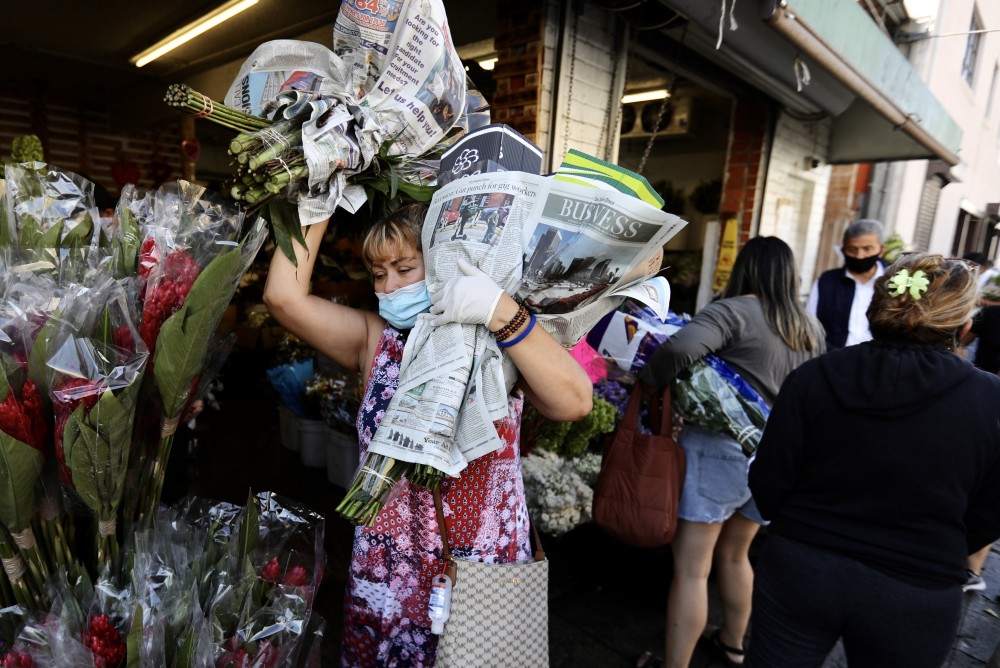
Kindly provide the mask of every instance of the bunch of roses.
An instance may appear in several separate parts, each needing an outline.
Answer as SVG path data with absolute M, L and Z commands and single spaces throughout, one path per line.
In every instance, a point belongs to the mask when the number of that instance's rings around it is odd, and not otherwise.
M 23 386 L 22 396 L 19 401 L 14 392 L 10 392 L 4 401 L 0 403 L 0 430 L 15 439 L 29 445 L 39 451 L 43 452 L 48 430 L 40 395 L 36 384 L 30 380 L 26 380 Z
M 102 393 L 108 388 L 102 383 L 97 381 L 72 378 L 50 392 L 55 422 L 54 433 L 54 442 L 60 480 L 64 485 L 72 485 L 72 473 L 65 460 L 63 445 L 65 426 L 70 417 L 77 408 L 82 405 L 85 412 L 89 412 L 99 400 Z
M 201 268 L 188 251 L 184 249 L 175 249 L 164 259 L 162 275 L 146 293 L 143 305 L 142 321 L 139 328 L 139 334 L 152 356 L 160 329 L 165 321 L 182 307 L 195 280 L 201 272 Z

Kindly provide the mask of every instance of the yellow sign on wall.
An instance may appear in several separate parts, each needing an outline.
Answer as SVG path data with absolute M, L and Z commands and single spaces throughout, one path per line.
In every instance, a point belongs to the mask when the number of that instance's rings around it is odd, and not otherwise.
M 725 287 L 729 279 L 736 258 L 738 241 L 738 221 L 734 216 L 724 222 L 716 269 L 712 288 L 713 292 L 718 292 Z

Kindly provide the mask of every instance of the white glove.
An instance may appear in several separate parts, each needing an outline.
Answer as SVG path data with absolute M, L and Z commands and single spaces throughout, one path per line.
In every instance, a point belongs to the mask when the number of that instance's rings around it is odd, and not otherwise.
M 502 295 L 503 291 L 489 276 L 463 259 L 459 258 L 457 264 L 461 274 L 449 280 L 441 287 L 431 294 L 432 305 L 430 309 L 431 314 L 437 316 L 431 323 L 434 327 L 453 322 L 468 324 L 476 324 L 489 325 Z

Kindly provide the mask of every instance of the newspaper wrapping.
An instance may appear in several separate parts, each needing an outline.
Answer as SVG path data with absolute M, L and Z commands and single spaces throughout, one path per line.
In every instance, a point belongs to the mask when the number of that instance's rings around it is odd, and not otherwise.
M 466 73 L 453 44 L 442 0 L 390 0 L 373 4 L 373 9 L 362 9 L 352 0 L 343 0 L 334 29 L 334 52 L 317 43 L 292 40 L 277 40 L 261 44 L 244 63 L 223 101 L 229 106 L 274 120 L 291 119 L 306 114 L 302 127 L 303 154 L 309 171 L 308 191 L 297 193 L 299 217 L 304 226 L 329 218 L 338 206 L 355 212 L 367 199 L 362 187 L 348 185 L 347 178 L 368 168 L 381 147 L 391 141 L 390 155 L 421 156 L 440 143 L 456 125 L 466 128 L 489 121 L 472 113 L 485 106 L 480 95 L 468 91 Z
M 521 172 L 486 173 L 456 181 L 441 188 L 433 198 L 421 232 L 427 283 L 434 289 L 458 274 L 457 260 L 462 257 L 489 275 L 504 291 L 525 301 L 538 315 L 538 322 L 564 346 L 571 347 L 602 317 L 631 296 L 665 317 L 669 304 L 669 284 L 655 275 L 659 268 L 663 245 L 687 223 L 681 219 L 619 192 L 602 190 Z M 454 477 L 472 460 L 498 449 L 502 444 L 492 422 L 508 415 L 508 395 L 517 379 L 517 370 L 484 326 L 453 323 L 433 328 L 430 314 L 422 314 L 407 339 L 398 388 L 369 447 L 370 452 L 417 464 L 428 464 Z

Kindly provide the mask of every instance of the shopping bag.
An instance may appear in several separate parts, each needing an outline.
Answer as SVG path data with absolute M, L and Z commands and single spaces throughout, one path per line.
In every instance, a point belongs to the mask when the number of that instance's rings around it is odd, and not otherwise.
M 603 531 L 624 543 L 635 547 L 651 548 L 669 544 L 676 530 L 679 499 L 685 475 L 685 456 L 672 434 L 669 385 L 663 392 L 661 408 L 658 397 L 651 402 L 650 411 L 652 434 L 641 434 L 637 424 L 643 391 L 638 381 L 633 389 L 622 423 L 605 448 L 601 469 L 596 483 L 593 505 L 593 520 Z
M 548 585 L 549 565 L 537 533 L 532 525 L 533 555 L 530 561 L 505 564 L 488 564 L 457 559 L 452 556 L 439 491 L 434 489 L 434 498 L 446 565 L 445 572 L 453 583 L 449 615 L 438 643 L 435 665 L 439 668 L 492 668 L 499 665 L 544 668 L 549 667 L 548 608 Z

